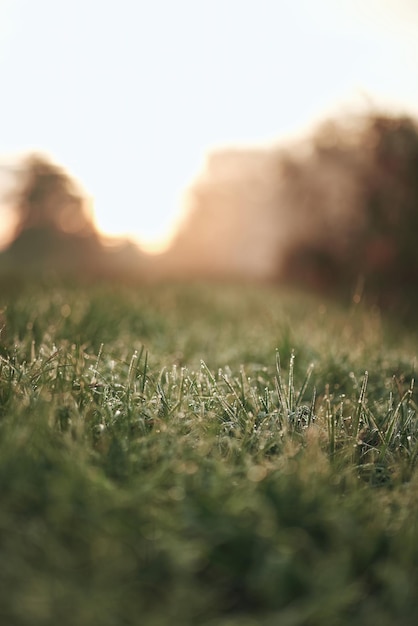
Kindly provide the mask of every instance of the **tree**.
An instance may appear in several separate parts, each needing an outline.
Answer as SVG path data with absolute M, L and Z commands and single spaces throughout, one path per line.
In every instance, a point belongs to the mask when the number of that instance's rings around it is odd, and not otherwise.
M 55 275 L 87 278 L 96 277 L 137 280 L 142 270 L 143 262 L 143 255 L 135 245 L 126 240 L 117 241 L 101 239 L 86 208 L 86 197 L 76 182 L 64 169 L 40 154 L 32 154 L 25 158 L 17 173 L 15 190 L 9 197 L 9 202 L 14 208 L 17 214 L 17 225 L 13 242 L 0 256 L 0 268 L 2 272 L 14 272 L 32 276 Z
M 59 166 L 53 163 L 41 154 L 32 154 L 24 160 L 20 184 L 17 191 L 14 204 L 19 218 L 17 229 L 17 234 L 29 229 L 39 229 L 49 231 L 66 233 L 76 236 L 91 236 L 95 231 L 94 226 L 86 211 L 86 205 L 84 197 L 76 182 Z
M 327 124 L 313 136 L 308 158 L 294 160 L 292 174 L 287 176 L 287 192 L 293 212 L 289 220 L 296 222 L 296 214 L 305 226 L 302 232 L 296 232 L 286 252 L 278 251 L 280 266 L 279 280 L 332 293 L 352 294 L 358 284 L 363 286 L 362 292 L 353 293 L 357 300 L 364 295 L 366 300 L 391 308 L 411 309 L 415 306 L 418 281 L 418 249 L 416 243 L 416 235 L 418 228 L 418 125 L 413 119 L 403 116 L 390 116 L 376 113 L 354 120 L 350 127 L 340 123 Z

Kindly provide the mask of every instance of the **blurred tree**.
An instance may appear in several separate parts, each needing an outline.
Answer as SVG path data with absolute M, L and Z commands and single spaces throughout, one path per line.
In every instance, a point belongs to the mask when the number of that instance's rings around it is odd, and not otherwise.
M 418 275 L 418 249 L 415 236 L 418 231 L 418 124 L 409 117 L 371 114 L 348 122 L 330 122 L 322 126 L 313 136 L 309 156 L 302 159 L 295 158 L 287 167 L 285 192 L 290 208 L 289 223 L 303 223 L 302 229 L 295 228 L 287 249 L 278 251 L 279 266 L 278 279 L 282 281 L 335 294 L 352 295 L 358 285 L 362 285 L 363 293 L 354 293 L 356 300 L 362 297 L 386 307 L 399 307 L 410 308 L 417 299 Z
M 32 273 L 57 272 L 78 273 L 92 270 L 100 261 L 101 245 L 93 223 L 86 210 L 85 196 L 74 180 L 60 167 L 41 154 L 34 153 L 26 157 L 17 171 L 15 187 L 9 200 L 17 215 L 17 222 L 14 240 L 2 256 L 2 265 L 10 269 Z
M 0 256 L 0 268 L 2 273 L 12 272 L 24 275 L 36 276 L 51 275 L 68 275 L 85 278 L 96 277 L 137 280 L 142 274 L 145 263 L 143 254 L 136 245 L 126 240 L 101 239 L 87 210 L 86 196 L 76 182 L 65 170 L 42 155 L 32 154 L 25 158 L 22 164 L 16 171 L 16 184 L 7 201 L 17 213 L 17 223 L 14 240 Z
M 416 235 L 418 227 L 418 127 L 409 117 L 393 118 L 380 116 L 371 119 L 366 130 L 364 142 L 370 153 L 370 162 L 368 178 L 365 182 L 365 204 L 368 219 L 367 228 L 374 238 L 367 242 L 368 250 L 367 258 L 372 269 L 379 269 L 380 265 L 387 272 L 391 267 L 396 270 L 397 280 L 406 279 L 408 276 L 418 278 L 418 251 L 416 245 Z
M 92 236 L 95 231 L 94 226 L 86 211 L 85 198 L 75 182 L 62 168 L 51 162 L 44 156 L 37 154 L 32 154 L 24 160 L 22 179 L 14 203 L 19 219 L 17 231 L 21 232 L 27 229 L 41 229 L 61 232 L 81 236 Z
M 418 126 L 413 119 L 403 116 L 390 116 L 376 114 L 368 117 L 365 121 L 358 145 L 356 149 L 363 154 L 363 166 L 360 172 L 361 188 L 361 208 L 363 215 L 362 228 L 352 246 L 353 253 L 356 259 L 356 273 L 364 278 L 365 296 L 386 307 L 405 305 L 416 300 L 415 290 L 418 285 L 418 249 L 416 243 L 416 234 L 418 230 Z

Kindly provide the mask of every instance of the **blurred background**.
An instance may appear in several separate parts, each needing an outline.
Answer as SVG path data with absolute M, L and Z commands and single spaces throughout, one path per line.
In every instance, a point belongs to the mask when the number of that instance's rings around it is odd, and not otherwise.
M 415 240 L 418 205 L 418 4 L 412 0 L 203 0 L 168 1 L 102 0 L 0 0 L 0 75 L 2 94 L 0 117 L 0 271 L 40 275 L 50 272 L 148 280 L 172 278 L 267 281 L 295 286 L 358 301 L 367 296 L 371 302 L 390 307 L 401 300 L 410 302 L 417 288 L 418 262 Z

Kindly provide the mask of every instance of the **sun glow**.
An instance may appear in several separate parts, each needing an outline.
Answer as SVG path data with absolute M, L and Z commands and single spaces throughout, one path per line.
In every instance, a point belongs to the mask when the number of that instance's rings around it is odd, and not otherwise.
M 418 10 L 405 0 L 395 2 L 311 0 L 277 4 L 276 0 L 230 0 L 214 0 L 141 3 L 125 0 L 120 3 L 78 0 L 44 1 L 13 0 L 0 8 L 0 78 L 4 95 L 0 120 L 1 151 L 45 150 L 82 183 L 88 195 L 94 197 L 95 219 L 99 230 L 110 235 L 128 235 L 153 252 L 166 247 L 183 209 L 183 194 L 199 169 L 206 153 L 213 145 L 272 142 L 305 128 L 343 104 L 362 101 L 362 92 L 370 93 L 373 101 L 418 113 L 418 83 L 410 79 L 418 67 Z

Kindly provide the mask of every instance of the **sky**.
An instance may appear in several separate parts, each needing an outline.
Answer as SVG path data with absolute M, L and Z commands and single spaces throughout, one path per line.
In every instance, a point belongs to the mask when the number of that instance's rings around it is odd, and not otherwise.
M 149 247 L 159 245 L 168 235 L 181 214 L 183 192 L 203 166 L 206 151 L 222 146 L 272 144 L 303 132 L 329 113 L 343 112 L 371 104 L 418 115 L 418 1 L 412 0 L 209 0 L 0 0 L 0 180 L 12 155 L 32 150 L 44 151 L 79 180 L 92 201 L 97 225 L 105 233 L 131 236 Z

